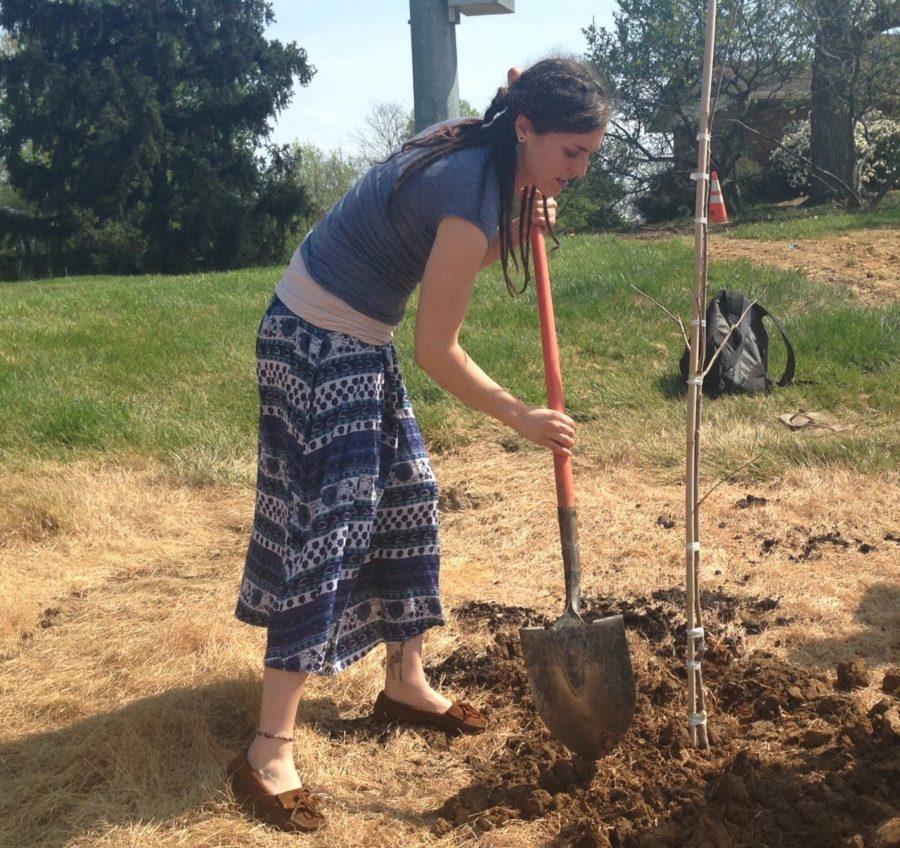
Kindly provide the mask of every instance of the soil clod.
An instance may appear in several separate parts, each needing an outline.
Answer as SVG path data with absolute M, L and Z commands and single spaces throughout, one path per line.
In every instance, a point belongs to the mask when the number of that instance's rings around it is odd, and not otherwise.
M 675 525 L 675 520 L 670 516 L 660 514 L 657 519 L 656 522 L 659 527 L 666 529 L 672 529 Z
M 835 688 L 846 691 L 867 686 L 870 681 L 870 674 L 864 662 L 858 659 L 839 662 L 836 668 L 837 677 Z
M 881 824 L 876 830 L 874 842 L 874 848 L 900 848 L 900 817 L 895 817 Z
M 892 695 L 897 694 L 900 689 L 900 667 L 891 667 L 885 671 L 882 683 L 882 691 Z

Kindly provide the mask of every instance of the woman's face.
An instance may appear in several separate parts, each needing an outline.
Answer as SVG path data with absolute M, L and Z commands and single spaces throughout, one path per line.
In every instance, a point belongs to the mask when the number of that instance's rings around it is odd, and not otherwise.
M 534 185 L 545 197 L 556 197 L 573 179 L 585 177 L 590 156 L 600 148 L 606 132 L 606 127 L 583 133 L 560 133 L 552 132 L 538 134 L 527 117 L 519 115 L 516 121 L 517 137 L 522 140 L 521 151 L 516 173 L 516 188 Z

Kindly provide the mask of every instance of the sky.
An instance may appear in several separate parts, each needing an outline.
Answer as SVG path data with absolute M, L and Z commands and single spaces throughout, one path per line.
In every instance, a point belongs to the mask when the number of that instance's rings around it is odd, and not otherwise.
M 308 87 L 297 85 L 291 105 L 274 120 L 271 141 L 281 144 L 297 141 L 313 143 L 326 151 L 341 147 L 346 152 L 357 152 L 353 132 L 363 126 L 365 116 L 375 102 L 396 101 L 412 111 L 413 92 L 408 0 L 271 0 L 276 21 L 267 29 L 267 37 L 284 42 L 296 41 L 317 71 Z M 499 86 L 505 84 L 506 70 L 512 65 L 525 66 L 554 51 L 584 55 L 587 44 L 582 31 L 594 19 L 598 26 L 610 26 L 615 0 L 515 0 L 515 13 L 484 16 L 462 16 L 456 34 L 460 96 L 483 113 Z

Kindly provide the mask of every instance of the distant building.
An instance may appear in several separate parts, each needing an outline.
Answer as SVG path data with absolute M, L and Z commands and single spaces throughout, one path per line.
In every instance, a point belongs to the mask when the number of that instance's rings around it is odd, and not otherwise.
M 789 124 L 808 118 L 810 103 L 810 89 L 811 73 L 808 67 L 783 83 L 761 88 L 735 96 L 726 91 L 726 87 L 739 88 L 743 83 L 728 79 L 728 68 L 723 83 L 723 89 L 717 105 L 713 135 L 723 134 L 730 126 L 726 119 L 737 119 L 773 139 L 780 140 Z M 677 160 L 696 162 L 697 152 L 696 128 L 699 118 L 699 86 L 694 90 L 686 90 L 673 82 L 664 89 L 662 101 L 654 119 L 648 126 L 649 131 L 672 135 L 674 154 Z M 762 167 L 766 165 L 770 154 L 777 146 L 774 142 L 749 132 L 745 145 L 745 156 Z M 741 69 L 741 79 L 752 79 L 751 69 Z M 713 75 L 713 98 L 719 78 Z

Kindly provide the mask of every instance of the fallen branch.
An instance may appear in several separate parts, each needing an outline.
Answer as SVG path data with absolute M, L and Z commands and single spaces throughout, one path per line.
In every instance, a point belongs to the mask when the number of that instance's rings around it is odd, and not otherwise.
M 740 466 L 728 474 L 723 477 L 704 494 L 698 501 L 698 506 L 702 504 L 717 488 L 729 480 L 746 467 L 754 463 L 759 457 L 754 455 L 748 460 Z

